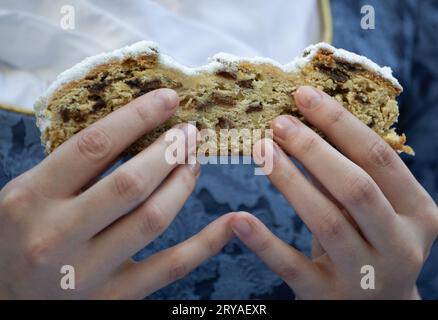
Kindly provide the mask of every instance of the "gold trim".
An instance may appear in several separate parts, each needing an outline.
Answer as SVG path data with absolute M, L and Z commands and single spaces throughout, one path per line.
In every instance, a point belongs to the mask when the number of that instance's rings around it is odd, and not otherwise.
M 333 35 L 333 24 L 331 6 L 330 0 L 320 0 L 320 5 L 322 21 L 323 25 L 322 36 L 322 41 L 323 41 L 330 44 L 332 43 Z
M 0 109 L 2 109 L 8 111 L 19 113 L 27 115 L 34 115 L 34 111 L 33 110 L 29 110 L 21 107 L 8 105 L 0 103 Z
M 330 0 L 319 0 L 320 10 L 321 10 L 320 14 L 322 19 L 322 41 L 331 44 L 333 37 L 333 25 L 332 18 L 331 5 Z M 34 115 L 34 111 L 29 110 L 18 106 L 13 106 L 0 103 L 0 109 L 10 111 L 27 115 Z

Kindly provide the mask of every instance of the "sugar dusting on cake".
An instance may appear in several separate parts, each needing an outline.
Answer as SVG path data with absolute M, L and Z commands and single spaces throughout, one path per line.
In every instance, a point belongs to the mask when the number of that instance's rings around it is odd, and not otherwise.
M 304 64 L 311 61 L 315 54 L 320 50 L 325 50 L 331 52 L 335 58 L 348 62 L 352 64 L 359 64 L 367 70 L 375 73 L 387 80 L 395 87 L 402 91 L 403 89 L 397 79 L 393 76 L 392 69 L 386 66 L 382 67 L 378 65 L 374 62 L 364 56 L 362 56 L 346 50 L 334 47 L 326 43 L 322 42 L 317 44 L 309 46 L 304 50 L 304 56 L 297 58 L 289 64 L 285 65 L 285 71 L 288 71 L 289 65 L 295 63 L 299 64 L 302 63 Z M 293 68 L 295 66 L 290 66 Z
M 37 118 L 37 125 L 43 133 L 50 125 L 50 114 L 46 109 L 49 101 L 53 94 L 59 89 L 70 82 L 80 80 L 86 77 L 89 72 L 96 67 L 113 61 L 122 60 L 150 54 L 157 55 L 159 63 L 165 67 L 178 70 L 183 73 L 188 75 L 192 75 L 203 72 L 208 72 L 213 73 L 225 69 L 229 70 L 237 67 L 240 62 L 247 62 L 255 64 L 269 64 L 277 67 L 286 72 L 293 72 L 302 69 L 305 65 L 309 63 L 317 52 L 322 49 L 331 52 L 335 58 L 355 64 L 360 64 L 366 69 L 379 75 L 401 90 L 402 88 L 398 81 L 393 77 L 391 68 L 387 67 L 381 67 L 367 58 L 342 49 L 338 49 L 326 43 L 320 43 L 307 47 L 304 51 L 303 56 L 296 58 L 288 64 L 283 65 L 273 59 L 260 57 L 248 58 L 237 57 L 233 55 L 225 53 L 218 53 L 208 60 L 208 64 L 198 67 L 192 68 L 182 65 L 169 56 L 160 52 L 159 47 L 155 42 L 147 41 L 141 41 L 108 53 L 102 53 L 85 59 L 71 68 L 61 73 L 40 98 L 36 102 L 34 107 Z
M 233 55 L 225 53 L 218 53 L 209 59 L 210 63 L 218 62 L 222 65 L 229 65 L 231 66 L 241 62 L 247 62 L 257 64 L 270 64 L 275 66 L 286 72 L 295 72 L 302 68 L 312 60 L 319 50 L 325 50 L 331 52 L 335 58 L 353 64 L 359 64 L 367 70 L 377 74 L 391 83 L 395 87 L 402 91 L 403 89 L 397 79 L 393 76 L 391 68 L 386 66 L 381 67 L 366 57 L 341 49 L 336 48 L 326 43 L 322 42 L 317 44 L 309 46 L 302 52 L 304 52 L 302 56 L 296 58 L 289 63 L 283 65 L 272 59 L 263 57 L 245 58 L 237 57 Z

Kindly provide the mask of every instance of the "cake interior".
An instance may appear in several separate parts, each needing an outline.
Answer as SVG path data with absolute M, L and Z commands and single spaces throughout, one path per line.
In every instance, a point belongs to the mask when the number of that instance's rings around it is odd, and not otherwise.
M 198 129 L 210 128 L 215 130 L 236 128 L 257 129 L 269 128 L 271 120 L 281 114 L 289 114 L 305 121 L 294 103 L 293 94 L 300 85 L 309 85 L 319 88 L 332 96 L 357 117 L 381 136 L 395 149 L 410 151 L 404 145 L 405 137 L 397 135 L 392 127 L 398 117 L 398 107 L 395 99 L 399 92 L 390 82 L 365 69 L 360 65 L 336 59 L 330 51 L 320 50 L 302 70 L 288 73 L 270 64 L 258 64 L 242 61 L 238 63 L 227 65 L 213 73 L 205 72 L 189 75 L 160 64 L 157 54 L 145 54 L 137 57 L 114 61 L 91 70 L 84 79 L 69 83 L 56 92 L 49 101 L 47 109 L 51 116 L 51 125 L 43 133 L 43 141 L 50 141 L 49 152 L 76 133 L 101 118 L 139 96 L 159 88 L 173 88 L 180 96 L 180 105 L 174 116 L 153 132 L 140 139 L 132 145 L 129 151 L 134 153 L 143 149 L 153 141 L 162 133 L 177 123 L 195 121 Z

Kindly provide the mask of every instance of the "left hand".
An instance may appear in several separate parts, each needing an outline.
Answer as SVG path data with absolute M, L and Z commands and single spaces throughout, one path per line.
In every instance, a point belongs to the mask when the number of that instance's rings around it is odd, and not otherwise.
M 130 259 L 134 254 L 160 236 L 168 227 L 192 192 L 199 175 L 199 165 L 171 163 L 165 157 L 169 144 L 164 133 L 148 147 L 101 179 L 98 178 L 124 150 L 142 136 L 167 120 L 176 110 L 180 101 L 173 90 L 160 89 L 148 93 L 134 100 L 79 132 L 64 143 L 38 165 L 10 182 L 0 191 L 0 299 L 113 299 L 142 298 L 181 278 L 220 250 L 233 236 L 228 223 L 233 214 L 224 215 L 187 240 L 152 255 L 140 262 Z M 178 130 L 184 133 L 184 144 L 179 146 L 187 156 L 196 150 L 196 127 L 183 123 Z M 69 287 L 61 285 L 67 271 L 68 269 Z
M 419 298 L 416 281 L 433 242 L 438 233 L 438 209 L 433 200 L 417 181 L 400 158 L 385 141 L 333 99 L 321 91 L 308 87 L 301 87 L 295 95 L 295 101 L 306 119 L 324 133 L 336 149 L 296 118 L 289 116 L 280 116 L 273 121 L 274 139 L 286 152 L 301 162 L 323 187 L 318 187 L 308 181 L 276 143 L 266 139 L 264 146 L 256 145 L 254 149 L 255 162 L 268 152 L 273 154 L 272 172 L 268 174 L 269 179 L 284 195 L 309 228 L 316 240 L 311 260 L 275 236 L 254 216 L 244 213 L 236 215 L 230 223 L 236 235 L 294 290 L 297 297 L 309 299 L 322 298 L 379 298 L 404 299 Z M 361 286 L 361 268 L 369 264 L 375 269 L 375 290 L 364 290 Z

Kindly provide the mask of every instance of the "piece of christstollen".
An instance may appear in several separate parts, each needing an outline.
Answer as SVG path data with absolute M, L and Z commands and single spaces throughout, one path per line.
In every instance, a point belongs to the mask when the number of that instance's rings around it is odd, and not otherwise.
M 222 53 L 214 56 L 207 65 L 196 68 L 189 68 L 179 64 L 167 55 L 161 53 L 155 43 L 143 41 L 121 49 L 88 58 L 61 74 L 35 104 L 38 125 L 42 133 L 42 141 L 48 154 L 76 133 L 142 94 L 160 88 L 173 88 L 180 96 L 180 105 L 175 114 L 165 123 L 133 144 L 128 151 L 135 153 L 145 148 L 166 130 L 178 123 L 195 122 L 198 129 L 209 129 L 217 132 L 221 129 L 267 129 L 274 118 L 283 114 L 293 115 L 305 121 L 294 103 L 293 94 L 300 85 L 309 85 L 319 88 L 333 97 L 363 122 L 374 130 L 397 151 L 413 154 L 413 150 L 405 144 L 406 136 L 397 134 L 393 126 L 397 122 L 398 110 L 396 99 L 403 89 L 387 67 L 380 67 L 365 57 L 322 43 L 305 48 L 303 55 L 284 66 L 268 58 L 241 58 Z M 210 154 L 223 154 L 218 143 L 218 152 L 210 150 Z M 241 155 L 251 152 L 240 147 Z

